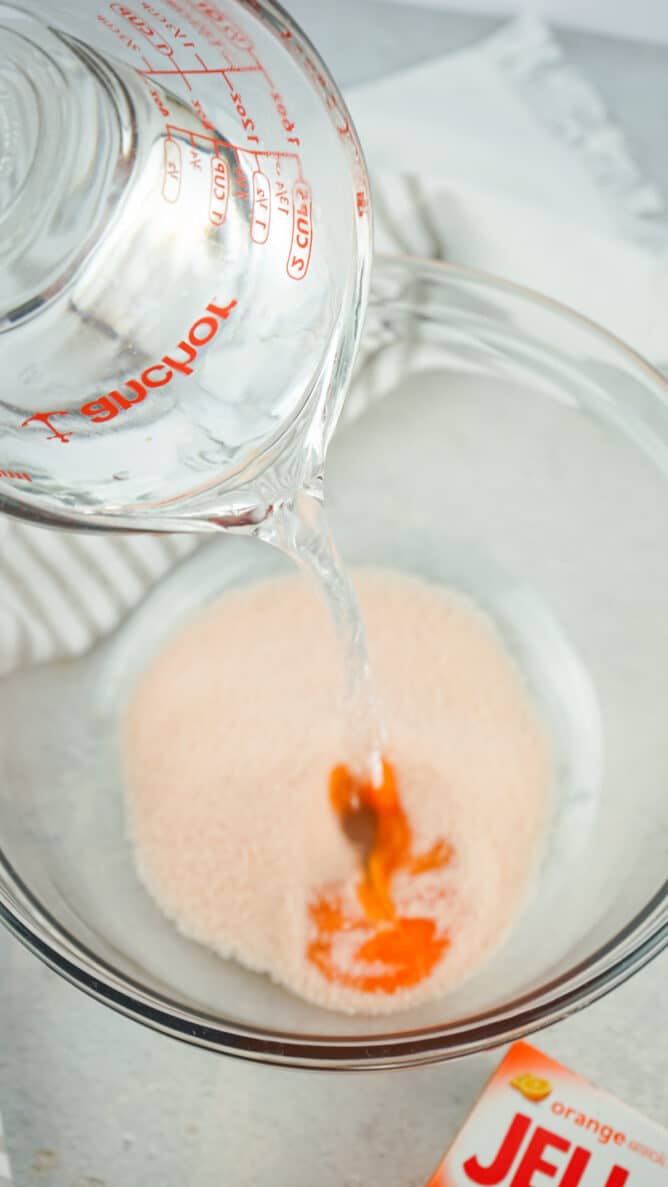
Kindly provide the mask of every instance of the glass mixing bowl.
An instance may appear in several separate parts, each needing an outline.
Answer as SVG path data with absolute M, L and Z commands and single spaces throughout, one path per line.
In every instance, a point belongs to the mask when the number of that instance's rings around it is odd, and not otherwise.
M 330 515 L 346 560 L 404 568 L 468 592 L 493 616 L 523 671 L 550 729 L 557 759 L 556 787 L 547 843 L 531 894 L 508 940 L 462 988 L 426 1006 L 387 1017 L 349 1017 L 311 1007 L 261 976 L 222 960 L 183 937 L 162 917 L 137 880 L 125 831 L 117 725 L 133 683 L 152 652 L 180 622 L 227 588 L 274 572 L 287 562 L 252 538 L 222 535 L 203 545 L 151 591 L 138 610 L 82 659 L 22 670 L 0 682 L 0 915 L 17 936 L 61 974 L 122 1012 L 168 1034 L 217 1051 L 266 1062 L 313 1068 L 355 1069 L 404 1066 L 451 1058 L 507 1041 L 561 1018 L 613 988 L 656 954 L 668 939 L 666 872 L 668 748 L 665 714 L 668 703 L 668 384 L 641 359 L 604 332 L 562 307 L 504 282 L 439 265 L 399 259 L 377 261 L 357 375 L 331 448 L 328 472 Z

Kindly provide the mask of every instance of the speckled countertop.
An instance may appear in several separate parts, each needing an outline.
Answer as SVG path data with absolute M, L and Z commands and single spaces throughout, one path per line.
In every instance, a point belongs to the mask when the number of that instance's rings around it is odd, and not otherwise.
M 356 1076 L 285 1072 L 231 1061 L 174 1043 L 112 1013 L 63 982 L 3 931 L 0 935 L 0 1100 L 16 1181 L 22 1187 L 182 1187 L 422 1187 L 500 1055 L 483 1054 L 455 1064 L 397 1073 Z M 602 1001 L 536 1037 L 551 1053 L 661 1122 L 668 1124 L 668 1043 L 666 1036 L 668 957 L 662 957 Z M 289 7 L 311 36 L 342 85 L 365 81 L 464 45 L 495 26 L 495 20 L 355 0 L 290 0 Z M 668 192 L 668 47 L 622 43 L 576 33 L 562 34 L 571 58 L 589 75 L 628 134 L 640 165 Z

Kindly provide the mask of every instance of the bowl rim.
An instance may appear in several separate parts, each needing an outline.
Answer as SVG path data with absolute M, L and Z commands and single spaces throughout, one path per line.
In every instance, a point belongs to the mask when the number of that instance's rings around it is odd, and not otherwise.
M 549 1026 L 595 1002 L 638 971 L 668 946 L 668 917 L 662 919 L 658 913 L 668 900 L 668 881 L 618 933 L 588 957 L 542 986 L 537 998 L 532 991 L 470 1018 L 463 1018 L 455 1025 L 435 1026 L 355 1037 L 325 1034 L 302 1035 L 239 1024 L 222 1025 L 214 1014 L 188 1008 L 118 972 L 67 931 L 34 897 L 1 853 L 0 863 L 46 927 L 39 929 L 22 906 L 10 910 L 0 884 L 0 920 L 29 950 L 60 975 L 87 994 L 121 1014 L 169 1036 L 211 1051 L 260 1063 L 301 1069 L 351 1071 L 414 1067 L 451 1060 L 511 1042 Z M 648 933 L 628 951 L 623 946 L 646 927 Z M 54 931 L 72 950 L 72 955 L 48 938 Z M 620 950 L 619 958 L 606 963 L 606 957 Z
M 587 957 L 539 988 L 453 1024 L 366 1035 L 297 1034 L 225 1021 L 204 1010 L 192 1009 L 121 974 L 65 929 L 32 893 L 0 850 L 0 867 L 8 881 L 0 880 L 0 921 L 38 958 L 88 995 L 128 1017 L 169 1036 L 218 1053 L 262 1063 L 303 1069 L 353 1071 L 410 1067 L 449 1060 L 510 1042 L 550 1025 L 596 1001 L 635 973 L 668 946 L 668 879 L 625 926 Z M 431 279 L 441 284 L 451 278 L 478 285 L 483 289 L 508 292 L 579 326 L 616 350 L 650 379 L 668 403 L 668 381 L 632 348 L 590 319 L 559 302 L 516 283 L 471 268 L 405 255 L 377 255 L 374 259 L 373 277 L 377 272 L 408 272 L 413 279 Z

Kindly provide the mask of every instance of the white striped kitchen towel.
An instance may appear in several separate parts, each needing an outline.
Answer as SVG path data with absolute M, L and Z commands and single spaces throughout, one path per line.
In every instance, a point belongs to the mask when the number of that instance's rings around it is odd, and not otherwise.
M 0 517 L 0 675 L 23 665 L 82 653 L 120 622 L 141 599 L 145 592 L 197 543 L 199 538 L 186 535 L 88 535 L 52 531 Z

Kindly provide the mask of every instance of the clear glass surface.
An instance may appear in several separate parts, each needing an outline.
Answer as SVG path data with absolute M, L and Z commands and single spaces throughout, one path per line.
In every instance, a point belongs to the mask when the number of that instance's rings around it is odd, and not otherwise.
M 0 508 L 44 521 L 116 527 L 179 516 L 199 521 L 256 519 L 319 462 L 349 377 L 366 297 L 370 237 L 367 180 L 363 158 L 342 98 L 313 48 L 286 14 L 268 0 L 23 0 L 17 5 L 0 2 Z
M 224 535 L 204 545 L 150 592 L 140 609 L 82 660 L 27 669 L 0 682 L 0 913 L 19 938 L 66 977 L 122 1012 L 185 1041 L 250 1059 L 322 1069 L 402 1066 L 454 1057 L 506 1041 L 560 1018 L 608 991 L 657 953 L 668 937 L 667 849 L 668 825 L 668 744 L 664 722 L 668 693 L 668 627 L 664 608 L 668 580 L 668 384 L 642 360 L 594 326 L 549 301 L 505 283 L 443 266 L 389 259 L 377 263 L 356 377 L 330 450 L 327 478 L 330 517 L 347 562 L 389 565 L 462 589 L 491 614 L 524 672 L 551 732 L 557 759 L 557 784 L 545 853 L 529 900 L 506 943 L 461 989 L 421 1008 L 381 1018 L 343 1016 L 310 1006 L 269 981 L 184 939 L 160 914 L 137 880 L 125 830 L 117 726 L 135 679 L 164 637 L 228 587 L 260 579 L 289 563 L 252 538 Z

